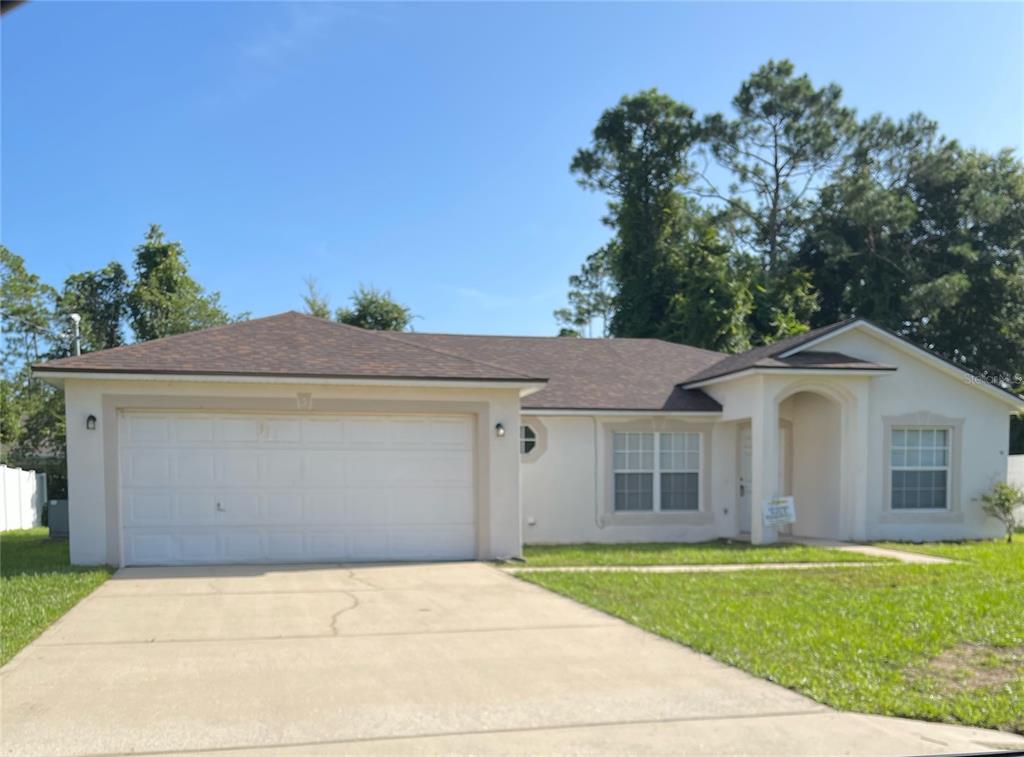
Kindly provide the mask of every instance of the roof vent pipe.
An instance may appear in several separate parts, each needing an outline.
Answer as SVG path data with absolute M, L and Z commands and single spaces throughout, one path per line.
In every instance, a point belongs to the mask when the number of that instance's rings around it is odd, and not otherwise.
M 79 325 L 82 317 L 77 313 L 71 313 L 70 318 L 73 324 L 73 356 L 80 356 L 80 330 Z

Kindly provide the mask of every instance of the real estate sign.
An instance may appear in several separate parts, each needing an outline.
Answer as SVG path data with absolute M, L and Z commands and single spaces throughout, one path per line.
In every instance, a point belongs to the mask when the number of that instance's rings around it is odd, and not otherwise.
M 795 512 L 795 499 L 791 496 L 769 498 L 762 504 L 762 517 L 764 526 L 776 526 L 783 525 L 795 522 L 796 517 Z

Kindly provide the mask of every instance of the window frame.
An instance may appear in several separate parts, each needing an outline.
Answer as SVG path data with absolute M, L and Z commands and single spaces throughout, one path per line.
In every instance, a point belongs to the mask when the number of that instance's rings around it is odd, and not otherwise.
M 704 435 L 701 431 L 685 430 L 670 430 L 662 431 L 624 429 L 611 431 L 611 512 L 612 516 L 693 515 L 704 511 Z M 697 506 L 693 508 L 662 508 L 662 477 L 664 473 L 692 473 L 697 475 Z M 617 496 L 616 475 L 621 474 L 651 474 L 651 509 L 618 509 Z M 652 465 L 651 469 L 626 467 L 618 468 L 615 461 L 617 436 L 648 435 L 653 436 Z M 663 435 L 677 435 L 685 437 L 697 437 L 697 465 L 693 469 L 686 467 L 679 469 L 662 467 L 662 439 Z M 684 448 L 683 452 L 686 456 L 691 451 Z
M 539 443 L 539 436 L 537 430 L 529 423 L 525 422 L 521 422 L 519 426 L 519 447 L 520 455 L 524 456 L 528 456 L 534 452 L 537 448 Z M 531 436 L 528 439 L 524 433 L 528 430 Z M 533 445 L 528 449 L 524 449 L 527 444 Z
M 895 513 L 943 513 L 952 511 L 953 462 L 954 438 L 954 426 L 944 425 L 914 424 L 892 424 L 887 428 L 888 472 L 888 485 L 887 500 L 891 511 Z M 895 472 L 938 472 L 945 473 L 945 501 L 942 507 L 931 507 L 897 506 L 894 501 L 895 485 Z M 922 449 L 935 450 L 944 450 L 946 462 L 942 465 L 907 464 L 897 465 L 893 464 L 893 452 L 898 449 L 909 451 L 914 448 L 920 453 Z M 920 435 L 925 432 L 945 432 L 945 446 L 939 447 L 934 444 L 928 447 L 922 447 L 919 442 L 916 447 L 910 447 L 905 443 L 897 446 L 894 442 L 897 431 L 906 435 L 912 432 Z

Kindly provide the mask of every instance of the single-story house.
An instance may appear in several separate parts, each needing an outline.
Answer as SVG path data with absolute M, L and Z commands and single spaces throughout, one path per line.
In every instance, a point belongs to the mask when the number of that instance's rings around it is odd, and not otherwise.
M 519 556 L 525 543 L 685 541 L 732 537 L 770 543 L 782 533 L 839 540 L 905 539 L 926 540 L 997 536 L 1001 526 L 982 512 L 977 497 L 1006 476 L 1010 415 L 1024 407 L 1024 399 L 983 381 L 862 318 L 842 322 L 734 356 L 657 340 L 482 336 L 367 331 L 292 312 L 36 365 L 36 375 L 66 391 L 72 562 L 122 565 L 501 558 Z M 781 526 L 764 517 L 765 504 L 787 494 L 795 501 L 795 521 Z

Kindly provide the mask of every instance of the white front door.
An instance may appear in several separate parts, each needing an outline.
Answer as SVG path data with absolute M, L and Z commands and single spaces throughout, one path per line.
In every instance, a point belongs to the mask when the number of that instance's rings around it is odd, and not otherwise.
M 745 426 L 740 431 L 740 440 L 738 478 L 738 510 L 739 532 L 744 533 L 749 533 L 751 529 L 751 499 L 752 477 L 752 432 L 750 426 Z
M 120 421 L 120 499 L 124 564 L 154 564 L 471 559 L 476 556 L 474 425 L 469 415 L 251 415 L 245 414 L 128 412 Z
M 751 492 L 753 480 L 752 469 L 752 431 L 750 426 L 744 426 L 740 431 L 738 471 L 738 514 L 739 532 L 748 534 L 751 530 L 752 507 L 751 502 Z M 780 427 L 778 436 L 779 442 L 779 467 L 778 478 L 780 494 L 788 493 L 791 484 L 788 480 L 788 457 L 790 453 L 790 435 L 787 429 Z

